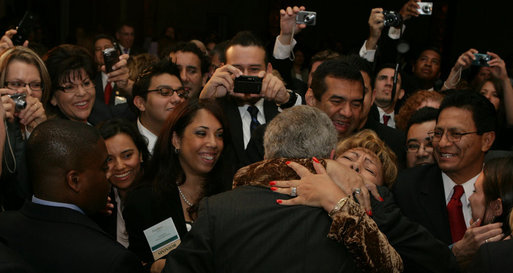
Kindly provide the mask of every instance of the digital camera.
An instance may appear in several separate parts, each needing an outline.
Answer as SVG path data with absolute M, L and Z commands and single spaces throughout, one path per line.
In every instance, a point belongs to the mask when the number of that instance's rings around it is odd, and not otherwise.
M 17 27 L 17 33 L 12 37 L 12 41 L 15 46 L 19 45 L 23 45 L 23 44 L 27 39 L 35 24 L 35 15 L 28 11 L 27 11 Z
M 18 94 L 13 94 L 8 96 L 14 101 L 15 105 L 15 112 L 18 112 L 26 108 L 27 103 L 26 102 L 26 94 L 20 93 Z
M 475 56 L 475 60 L 472 61 L 472 65 L 477 66 L 489 66 L 487 62 L 491 60 L 491 56 L 487 54 L 475 53 L 474 56 Z
M 300 11 L 296 16 L 296 24 L 304 24 L 312 26 L 316 25 L 316 12 L 310 11 Z
M 116 49 L 114 48 L 107 48 L 102 51 L 106 72 L 109 73 L 113 71 L 112 67 L 115 64 L 119 61 L 119 55 Z
M 401 25 L 402 24 L 402 20 L 401 16 L 398 12 L 385 10 L 383 11 L 384 19 L 384 26 L 387 27 L 397 27 Z
M 234 84 L 234 92 L 239 93 L 254 94 L 258 94 L 261 92 L 262 84 L 262 78 L 255 76 L 245 76 L 243 75 L 236 78 L 235 77 Z
M 417 4 L 419 5 L 419 9 L 417 9 L 420 15 L 432 15 L 432 11 L 433 3 L 431 2 L 418 2 Z

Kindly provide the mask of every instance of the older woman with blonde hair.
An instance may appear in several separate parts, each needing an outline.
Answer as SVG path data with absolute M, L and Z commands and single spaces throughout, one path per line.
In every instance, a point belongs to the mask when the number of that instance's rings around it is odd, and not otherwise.
M 369 181 L 379 186 L 383 186 L 391 187 L 397 176 L 398 171 L 396 162 L 397 158 L 393 151 L 380 139 L 374 131 L 365 129 L 350 137 L 339 142 L 336 149 L 336 160 L 340 163 L 349 167 Z

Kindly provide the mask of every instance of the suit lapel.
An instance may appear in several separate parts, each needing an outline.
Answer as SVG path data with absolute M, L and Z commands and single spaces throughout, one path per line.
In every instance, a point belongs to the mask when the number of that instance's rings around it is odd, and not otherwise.
M 441 171 L 436 165 L 435 165 L 426 172 L 426 178 L 421 186 L 420 193 L 420 204 L 428 221 L 426 222 L 430 222 L 434 230 L 436 230 L 437 237 L 441 239 L 448 244 L 452 243 L 450 232 L 450 228 L 448 220 L 448 215 L 445 202 L 445 196 Z
M 242 121 L 240 115 L 237 104 L 231 97 L 227 96 L 222 98 L 218 100 L 222 106 L 225 114 L 226 119 L 227 119 L 230 126 L 230 132 L 234 149 L 238 158 L 240 162 L 245 162 L 246 158 L 244 146 L 243 135 Z
M 270 101 L 264 100 L 263 109 L 264 107 L 264 114 L 266 121 L 266 123 L 268 123 L 278 114 L 279 114 L 278 108 L 274 102 L 272 101 Z

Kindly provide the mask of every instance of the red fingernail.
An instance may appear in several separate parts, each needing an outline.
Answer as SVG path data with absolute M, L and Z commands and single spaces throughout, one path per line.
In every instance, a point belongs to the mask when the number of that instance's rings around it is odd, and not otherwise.
M 276 184 L 276 182 L 275 181 L 272 181 L 268 184 L 271 186 L 277 185 Z
M 276 191 L 277 189 L 277 187 L 272 187 L 270 188 L 272 191 Z
M 380 201 L 383 202 L 385 200 L 381 197 L 380 196 Z
M 281 204 L 283 201 L 279 199 L 278 199 L 275 201 L 279 204 Z
M 373 211 L 369 210 L 366 212 L 368 215 L 368 216 L 372 216 L 372 212 Z
M 284 162 L 288 165 L 292 162 L 290 161 L 289 161 Z
M 313 161 L 317 163 L 320 163 L 318 159 L 316 157 L 312 157 Z

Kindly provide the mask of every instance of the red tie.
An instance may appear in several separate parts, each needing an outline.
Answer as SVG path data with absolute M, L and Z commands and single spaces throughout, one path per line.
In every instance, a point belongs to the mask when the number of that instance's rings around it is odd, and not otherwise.
M 112 93 L 112 89 L 113 89 L 111 84 L 112 83 L 108 82 L 105 88 L 104 93 L 104 98 L 105 104 L 109 105 L 110 99 Z
M 460 199 L 464 192 L 462 185 L 455 185 L 454 188 L 454 192 L 449 203 L 448 202 L 447 208 L 449 219 L 451 234 L 453 242 L 454 243 L 461 240 L 467 228 L 465 222 L 462 209 L 462 204 Z
M 384 125 L 388 125 L 388 121 L 390 120 L 391 116 L 387 115 L 383 115 L 383 121 Z

